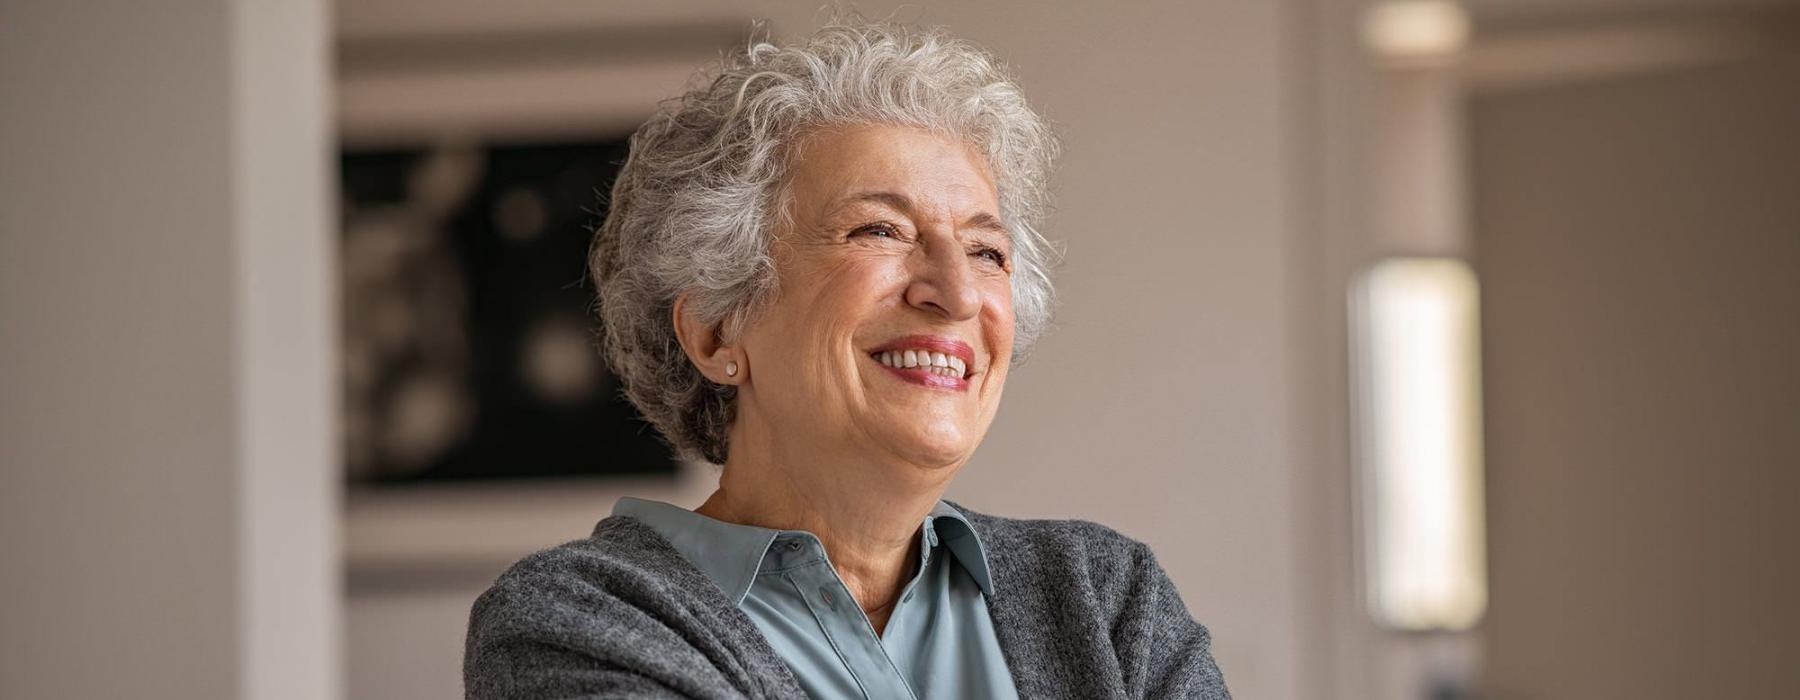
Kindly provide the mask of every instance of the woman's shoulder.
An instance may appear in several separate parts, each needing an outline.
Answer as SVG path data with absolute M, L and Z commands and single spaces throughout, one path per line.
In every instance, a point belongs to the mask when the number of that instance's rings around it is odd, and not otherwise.
M 967 518 L 991 556 L 998 550 L 1040 557 L 1047 556 L 1063 557 L 1072 556 L 1088 557 L 1092 555 L 1149 556 L 1149 547 L 1142 542 L 1106 525 L 1083 519 L 1014 518 L 985 513 L 954 502 L 948 502 Z
M 674 689 L 687 696 L 761 695 L 750 690 L 768 685 L 780 694 L 779 663 L 769 651 L 754 644 L 755 629 L 713 584 L 651 528 L 634 519 L 615 516 L 600 521 L 592 535 L 532 553 L 508 567 L 472 605 L 465 645 L 464 678 L 471 697 L 539 695 L 586 695 L 601 687 L 635 696 L 662 696 L 644 688 Z
M 666 598 L 677 593 L 690 594 L 694 588 L 704 588 L 708 581 L 653 529 L 632 518 L 613 516 L 600 520 L 589 536 L 539 550 L 520 559 L 504 570 L 480 599 L 483 604 L 521 606 L 539 605 L 556 607 L 596 602 L 601 599 L 643 600 L 653 598 Z
M 996 586 L 1028 588 L 1036 595 L 1056 598 L 1079 597 L 1086 603 L 1114 607 L 1125 597 L 1166 576 L 1148 545 L 1104 524 L 1082 519 L 1047 519 L 1006 517 L 987 514 L 951 502 L 967 518 L 979 538 Z
M 471 645 L 516 637 L 543 640 L 578 648 L 595 644 L 598 637 L 627 634 L 657 618 L 665 625 L 684 621 L 696 627 L 717 624 L 733 607 L 710 581 L 653 529 L 634 519 L 615 516 L 600 521 L 590 536 L 534 552 L 509 566 L 476 600 L 471 608 L 469 630 Z

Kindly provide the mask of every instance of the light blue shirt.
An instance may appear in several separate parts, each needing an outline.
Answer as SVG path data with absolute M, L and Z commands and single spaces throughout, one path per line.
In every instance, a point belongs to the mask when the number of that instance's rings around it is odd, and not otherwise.
M 722 522 L 667 503 L 627 497 L 620 500 L 612 513 L 638 519 L 667 539 L 680 553 L 715 582 L 756 625 L 808 693 L 815 698 L 867 698 L 874 700 L 969 698 L 1016 699 L 1017 694 L 986 605 L 992 584 L 982 544 L 963 515 L 941 500 L 924 520 L 920 532 L 920 560 L 916 575 L 906 584 L 880 636 L 830 564 L 817 537 L 805 531 L 777 530 Z

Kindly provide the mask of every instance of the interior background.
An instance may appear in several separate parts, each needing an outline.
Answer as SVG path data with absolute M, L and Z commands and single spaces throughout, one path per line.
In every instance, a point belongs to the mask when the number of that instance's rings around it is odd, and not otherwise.
M 1472 48 L 1460 73 L 1394 71 L 1371 62 L 1357 35 L 1364 1 L 1246 0 L 1202 3 L 858 3 L 863 12 L 945 25 L 1009 61 L 1065 142 L 1050 233 L 1068 246 L 1057 326 L 1013 378 L 998 423 L 950 495 L 988 513 L 1094 519 L 1149 542 L 1215 640 L 1214 652 L 1238 698 L 1418 698 L 1438 673 L 1476 674 L 1492 698 L 1786 696 L 1800 688 L 1796 651 L 1800 438 L 1800 260 L 1793 2 L 1714 0 L 1471 0 Z M 813 27 L 818 3 L 677 0 L 652 4 L 443 1 L 69 3 L 17 0 L 0 7 L 0 534 L 0 695 L 8 697 L 456 697 L 468 604 L 503 565 L 534 549 L 581 536 L 626 493 L 695 505 L 711 488 L 704 468 L 673 478 L 345 493 L 338 469 L 330 159 L 338 138 L 381 143 L 424 128 L 522 135 L 627 129 L 756 16 L 780 39 Z M 1342 291 L 1353 272 L 1382 254 L 1465 254 L 1484 278 L 1492 608 L 1474 634 L 1414 637 L 1375 629 L 1358 602 Z M 504 60 L 504 71 L 470 68 L 516 37 L 596 37 L 567 58 Z M 475 47 L 382 59 L 394 45 Z M 1439 212 L 1422 226 L 1404 213 Z

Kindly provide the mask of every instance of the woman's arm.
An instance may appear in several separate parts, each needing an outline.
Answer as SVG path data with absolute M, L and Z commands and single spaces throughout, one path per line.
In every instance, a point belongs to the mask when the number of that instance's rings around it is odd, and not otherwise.
M 1202 698 L 1210 700 L 1229 700 L 1230 694 L 1210 651 L 1210 632 L 1191 616 L 1174 585 L 1147 546 L 1133 541 L 1131 589 L 1126 598 L 1129 602 L 1116 620 L 1112 633 L 1113 643 L 1120 656 L 1121 668 L 1131 698 Z
M 645 675 L 581 654 L 540 642 L 516 638 L 477 642 L 472 635 L 464 666 L 465 697 L 470 700 L 533 699 L 645 698 L 656 700 L 680 700 L 688 697 Z

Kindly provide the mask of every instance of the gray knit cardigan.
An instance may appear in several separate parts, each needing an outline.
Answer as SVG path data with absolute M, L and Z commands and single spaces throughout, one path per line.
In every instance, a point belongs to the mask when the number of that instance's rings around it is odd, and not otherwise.
M 464 682 L 466 698 L 806 698 L 804 691 L 752 622 L 712 581 L 648 526 L 630 517 L 613 516 L 600 521 L 591 536 L 532 554 L 512 566 L 473 605 L 465 646 Z M 1171 582 L 1146 546 L 1099 524 L 1068 520 L 1022 520 L 983 515 L 956 505 L 970 520 L 985 549 L 995 590 L 987 604 L 1020 698 L 1230 698 L 1211 653 L 1209 631 L 1191 617 Z

